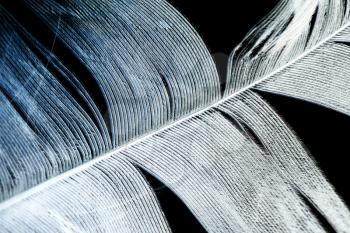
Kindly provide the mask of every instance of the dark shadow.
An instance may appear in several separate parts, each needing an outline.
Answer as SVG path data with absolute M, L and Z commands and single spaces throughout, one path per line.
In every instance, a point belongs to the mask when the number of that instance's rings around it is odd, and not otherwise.
M 140 169 L 143 174 L 148 181 L 155 192 L 158 199 L 173 233 L 182 233 L 186 232 L 197 233 L 205 233 L 207 232 L 202 226 L 196 218 L 182 201 L 168 188 L 164 184 L 144 170 Z

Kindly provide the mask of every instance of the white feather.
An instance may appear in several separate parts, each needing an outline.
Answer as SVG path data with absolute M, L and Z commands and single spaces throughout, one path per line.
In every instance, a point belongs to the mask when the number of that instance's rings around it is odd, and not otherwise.
M 153 192 L 136 167 L 141 167 L 160 180 L 184 202 L 208 232 L 325 232 L 317 217 L 310 211 L 310 205 L 323 215 L 337 232 L 350 232 L 350 213 L 298 139 L 269 105 L 253 89 L 257 89 L 290 96 L 320 104 L 348 114 L 350 98 L 347 93 L 348 47 L 343 44 L 349 42 L 349 1 L 329 0 L 282 1 L 246 38 L 231 55 L 225 97 L 219 101 L 219 79 L 213 62 L 198 35 L 176 11 L 163 0 L 139 1 L 94 1 L 59 4 L 52 1 L 26 0 L 27 5 L 80 60 L 95 81 L 105 104 L 107 113 L 101 111 L 101 107 L 84 83 L 84 77 L 80 77 L 67 67 L 66 61 L 62 61 L 25 30 L 5 9 L 0 7 L 1 21 L 0 47 L 1 51 L 0 75 L 7 78 L 0 81 L 0 153 L 1 200 L 5 200 L 0 205 L 0 230 L 24 232 L 33 229 L 38 232 L 169 232 L 169 227 Z M 75 89 L 75 93 L 60 82 L 32 50 L 34 46 Z

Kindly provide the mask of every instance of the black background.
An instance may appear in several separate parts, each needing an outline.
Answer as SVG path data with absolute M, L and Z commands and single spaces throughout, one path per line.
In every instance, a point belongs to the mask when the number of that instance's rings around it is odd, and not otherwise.
M 350 205 L 350 192 L 348 179 L 350 170 L 348 161 L 349 151 L 348 133 L 350 132 L 350 117 L 314 104 L 286 97 L 271 94 L 261 93 L 262 95 L 289 124 L 306 146 L 336 190 L 344 200 L 349 207 Z M 244 37 L 254 25 L 255 25 L 276 6 L 279 0 L 246 0 L 242 1 L 222 0 L 211 1 L 191 0 L 170 0 L 171 4 L 183 14 L 196 29 L 206 44 L 217 63 L 218 68 L 221 75 L 226 75 L 226 70 L 227 58 L 233 49 Z M 206 232 L 186 207 L 173 193 L 151 177 L 147 176 L 156 190 L 156 192 L 173 232 Z M 329 232 L 333 231 L 321 216 L 319 216 L 325 227 Z

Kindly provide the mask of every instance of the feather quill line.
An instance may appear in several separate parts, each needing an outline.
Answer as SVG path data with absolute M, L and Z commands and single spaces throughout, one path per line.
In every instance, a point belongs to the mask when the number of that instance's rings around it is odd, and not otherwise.
M 277 69 L 273 72 L 267 75 L 262 78 L 257 80 L 246 87 L 232 94 L 225 97 L 217 102 L 210 105 L 209 106 L 190 114 L 163 127 L 131 141 L 128 143 L 110 151 L 90 161 L 70 170 L 50 179 L 8 199 L 1 203 L 0 204 L 0 211 L 4 210 L 17 203 L 25 199 L 66 178 L 76 174 L 87 169 L 104 160 L 109 158 L 115 154 L 128 148 L 148 138 L 150 138 L 159 133 L 167 130 L 205 112 L 222 104 L 228 100 L 235 97 L 244 92 L 263 82 L 301 59 L 332 38 L 345 29 L 350 26 L 350 22 L 348 22 L 329 36 L 324 39 L 289 62 Z

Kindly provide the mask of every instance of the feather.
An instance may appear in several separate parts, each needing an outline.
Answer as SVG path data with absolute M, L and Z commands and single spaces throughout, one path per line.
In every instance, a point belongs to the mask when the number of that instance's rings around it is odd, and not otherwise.
M 32 13 L 54 37 L 53 41 L 63 52 L 55 51 L 38 34 L 32 35 L 24 16 L 18 15 L 11 4 L 0 7 L 0 44 L 1 58 L 0 104 L 0 132 L 1 176 L 0 231 L 26 232 L 30 229 L 40 232 L 167 232 L 171 230 L 152 190 L 137 168 L 144 169 L 165 184 L 184 202 L 208 232 L 327 232 L 311 209 L 316 209 L 337 232 L 350 232 L 350 212 L 299 140 L 283 120 L 255 90 L 267 91 L 314 102 L 347 114 L 349 100 L 344 85 L 347 81 L 347 25 L 349 21 L 349 1 L 331 0 L 283 0 L 245 39 L 233 52 L 230 58 L 225 97 L 220 100 L 219 78 L 211 57 L 198 35 L 182 16 L 163 0 L 85 1 L 62 2 L 34 0 L 26 0 L 20 7 Z M 68 53 L 76 66 L 71 65 L 62 52 Z M 339 99 L 332 96 L 338 90 L 343 90 Z
M 269 16 L 250 33 L 231 55 L 230 62 L 231 63 L 228 78 L 228 87 L 225 91 L 227 95 L 243 88 L 247 85 L 259 90 L 296 98 L 312 102 L 343 113 L 349 115 L 349 81 L 348 77 L 349 47 L 350 30 L 349 1 L 294 1 L 282 1 L 280 5 L 272 15 L 279 15 L 273 21 Z
M 110 232 L 140 232 L 140 229 L 147 229 L 148 232 L 170 232 L 169 227 L 161 211 L 154 194 L 136 168 L 129 162 L 122 158 L 114 158 L 97 165 L 83 173 L 74 175 L 70 177 L 66 180 L 53 185 L 49 188 L 42 192 L 37 193 L 19 204 L 7 209 L 2 214 L 0 232 L 28 232 L 29 229 L 35 229 L 34 232 L 95 232 L 99 231 Z
M 10 81 L 0 83 L 4 103 L 2 120 L 9 127 L 1 129 L 2 143 L 3 177 L 0 185 L 3 190 L 0 199 L 4 200 L 39 183 L 84 163 L 125 143 L 138 136 L 155 129 L 219 98 L 219 81 L 214 62 L 198 36 L 186 22 L 164 1 L 133 1 L 129 2 L 115 1 L 68 3 L 61 5 L 54 1 L 28 1 L 22 6 L 26 11 L 33 12 L 32 18 L 37 17 L 48 25 L 46 29 L 55 32 L 55 44 L 66 53 L 71 52 L 72 57 L 66 58 L 62 54 L 58 57 L 42 45 L 45 38 L 34 39 L 6 9 L 1 9 L 2 20 L 1 25 L 2 34 L 1 39 L 8 48 L 2 48 L 1 75 Z M 69 62 L 75 58 L 80 65 L 78 71 L 70 69 Z M 13 133 L 13 140 L 9 135 L 14 127 L 18 128 Z M 184 32 L 188 37 L 183 37 Z M 11 6 L 6 7 L 11 10 Z

